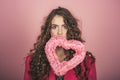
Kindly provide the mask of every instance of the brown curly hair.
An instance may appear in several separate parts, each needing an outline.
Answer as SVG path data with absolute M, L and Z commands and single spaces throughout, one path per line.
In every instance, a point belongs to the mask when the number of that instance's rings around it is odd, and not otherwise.
M 78 27 L 77 19 L 73 17 L 69 10 L 65 8 L 61 7 L 56 8 L 58 9 L 53 9 L 47 17 L 44 24 L 41 28 L 41 33 L 38 37 L 36 43 L 34 43 L 34 49 L 31 49 L 30 52 L 32 55 L 32 57 L 30 61 L 30 72 L 29 72 L 32 77 L 33 80 L 44 80 L 48 78 L 45 78 L 49 76 L 50 66 L 50 65 L 46 56 L 45 53 L 44 49 L 45 47 L 46 42 L 51 38 L 50 32 L 51 26 L 51 22 L 54 16 L 57 15 L 63 16 L 64 20 L 64 22 L 67 26 L 68 31 L 67 32 L 67 38 L 68 40 L 73 39 L 77 40 L 83 43 L 84 42 L 86 42 L 81 38 L 81 34 L 82 34 L 79 28 Z M 87 80 L 87 76 L 85 72 L 83 76 L 82 73 L 82 69 L 80 65 L 79 65 L 75 67 L 74 70 L 78 79 L 85 79 Z M 72 58 L 74 56 L 71 56 L 75 53 L 74 51 L 70 49 L 71 50 L 64 50 L 70 54 L 66 57 L 68 60 Z M 87 66 L 86 65 L 86 59 L 84 59 L 86 70 L 89 70 Z M 92 57 L 92 58 L 94 62 L 94 57 Z

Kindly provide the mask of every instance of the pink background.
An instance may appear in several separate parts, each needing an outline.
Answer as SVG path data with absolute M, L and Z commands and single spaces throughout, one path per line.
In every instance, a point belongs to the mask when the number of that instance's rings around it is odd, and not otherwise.
M 41 26 L 44 20 L 44 19 L 51 10 L 52 9 L 57 7 L 60 6 L 68 8 L 74 15 L 77 18 L 82 21 L 82 26 L 83 36 L 86 41 L 86 46 L 87 50 L 91 51 L 96 58 L 97 78 L 99 80 L 120 80 L 120 75 L 119 77 L 120 71 L 120 60 L 119 62 L 120 56 L 120 38 L 119 34 L 120 28 L 120 1 L 118 0 L 66 0 L 0 0 L 0 80 L 23 80 L 24 68 L 24 58 L 27 54 L 32 47 L 33 49 L 33 45 L 37 37 L 40 32 L 40 24 Z

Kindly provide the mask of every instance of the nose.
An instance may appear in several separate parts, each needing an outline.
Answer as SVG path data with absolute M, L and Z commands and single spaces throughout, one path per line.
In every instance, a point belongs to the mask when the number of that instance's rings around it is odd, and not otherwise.
M 60 25 L 58 28 L 58 35 L 62 35 L 62 27 Z

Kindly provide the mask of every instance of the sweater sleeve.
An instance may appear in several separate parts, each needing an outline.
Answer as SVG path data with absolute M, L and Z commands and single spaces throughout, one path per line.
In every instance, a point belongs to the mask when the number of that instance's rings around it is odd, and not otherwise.
M 87 60 L 87 65 L 89 69 L 88 76 L 88 80 L 97 80 L 96 73 L 95 58 L 92 56 L 91 52 L 90 54 L 88 54 L 86 58 Z M 93 59 L 94 59 L 94 60 L 93 61 Z
M 32 80 L 32 79 L 29 73 L 30 69 L 30 63 L 29 65 L 31 57 L 32 56 L 27 56 L 25 62 L 25 69 L 24 76 L 24 80 Z

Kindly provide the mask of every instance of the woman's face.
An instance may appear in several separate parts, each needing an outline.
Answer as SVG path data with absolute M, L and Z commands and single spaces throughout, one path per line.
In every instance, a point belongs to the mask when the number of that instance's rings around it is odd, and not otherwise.
M 51 22 L 51 31 L 50 32 L 52 37 L 55 36 L 59 36 L 57 35 L 62 36 L 66 38 L 67 38 L 67 27 L 65 23 L 64 22 L 64 18 L 62 16 L 58 15 L 57 15 L 55 16 L 54 16 Z

